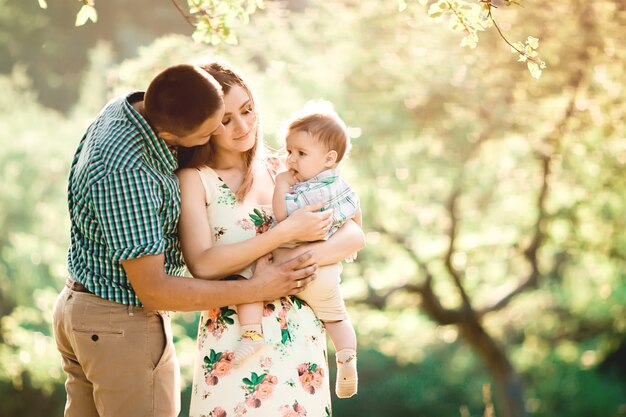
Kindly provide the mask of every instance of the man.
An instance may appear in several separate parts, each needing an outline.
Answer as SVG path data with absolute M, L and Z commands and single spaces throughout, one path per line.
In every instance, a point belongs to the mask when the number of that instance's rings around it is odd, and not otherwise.
M 223 130 L 224 103 L 220 86 L 208 73 L 194 65 L 178 65 L 167 68 L 153 79 L 145 93 L 138 92 L 114 100 L 107 104 L 87 130 L 79 145 L 71 167 L 68 190 L 68 201 L 71 220 L 71 244 L 68 255 L 68 269 L 71 277 L 57 299 L 53 320 L 56 340 L 67 376 L 66 384 L 67 398 L 65 417 L 116 416 L 176 416 L 180 409 L 179 369 L 174 350 L 168 310 L 193 311 L 276 298 L 301 291 L 314 277 L 315 265 L 306 266 L 310 253 L 276 266 L 267 260 L 260 262 L 252 279 L 241 281 L 212 281 L 182 277 L 184 265 L 176 232 L 180 208 L 180 195 L 174 171 L 178 166 L 173 151 L 177 146 L 189 147 L 203 144 Z M 327 214 L 309 212 L 302 215 L 302 228 L 326 227 L 330 221 Z

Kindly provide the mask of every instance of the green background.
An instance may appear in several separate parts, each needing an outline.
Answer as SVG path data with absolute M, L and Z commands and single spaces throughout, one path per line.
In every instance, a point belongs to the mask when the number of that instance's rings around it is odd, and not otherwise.
M 192 29 L 169 2 L 98 2 L 98 23 L 73 27 L 79 1 L 50 1 L 45 11 L 34 1 L 0 0 L 0 416 L 61 416 L 64 404 L 63 374 L 51 334 L 51 309 L 67 274 L 65 263 L 69 226 L 65 195 L 69 163 L 85 128 L 108 100 L 125 91 L 144 89 L 151 77 L 166 65 L 203 57 L 221 57 L 240 69 L 253 86 L 261 108 L 266 141 L 278 148 L 280 124 L 309 99 L 327 98 L 351 128 L 353 151 L 342 171 L 362 197 L 367 245 L 355 263 L 346 265 L 342 286 L 359 338 L 360 395 L 348 400 L 332 399 L 335 416 L 507 416 L 495 397 L 502 384 L 497 364 L 508 363 L 519 378 L 524 411 L 532 416 L 626 417 L 626 87 L 626 48 L 621 40 L 626 30 L 626 4 L 619 0 L 531 2 L 497 11 L 500 26 L 513 41 L 540 38 L 540 54 L 548 66 L 536 81 L 493 29 L 482 32 L 476 49 L 459 47 L 460 35 L 448 29 L 445 21 L 432 20 L 417 1 L 400 13 L 396 1 L 312 1 L 270 2 L 245 25 L 235 27 L 239 45 L 208 46 L 191 41 Z M 189 396 L 198 315 L 177 313 L 174 328 L 183 374 L 183 416 Z M 526 281 L 521 290 L 501 305 L 496 301 Z M 498 348 L 497 356 L 485 349 L 485 340 Z M 482 340 L 472 337 L 481 328 Z

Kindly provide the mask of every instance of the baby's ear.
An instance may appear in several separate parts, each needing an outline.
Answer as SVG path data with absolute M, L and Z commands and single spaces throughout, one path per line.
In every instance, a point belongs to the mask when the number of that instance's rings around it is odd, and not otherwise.
M 330 150 L 325 156 L 324 160 L 324 164 L 326 168 L 330 168 L 334 166 L 336 163 L 338 155 L 336 151 L 334 150 Z

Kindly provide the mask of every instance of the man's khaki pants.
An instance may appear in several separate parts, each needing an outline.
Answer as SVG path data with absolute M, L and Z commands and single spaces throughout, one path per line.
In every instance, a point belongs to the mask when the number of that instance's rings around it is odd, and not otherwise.
M 53 314 L 53 323 L 56 342 L 61 355 L 67 378 L 65 385 L 67 394 L 65 417 L 149 417 L 176 417 L 180 410 L 180 390 L 179 367 L 173 344 L 170 319 L 167 313 L 151 311 L 127 306 L 103 299 L 93 294 L 75 291 L 66 286 L 58 297 Z

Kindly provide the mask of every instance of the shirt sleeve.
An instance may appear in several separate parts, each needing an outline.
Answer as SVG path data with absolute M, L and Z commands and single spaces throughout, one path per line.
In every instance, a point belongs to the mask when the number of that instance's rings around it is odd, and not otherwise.
M 105 243 L 112 260 L 117 261 L 132 259 L 144 256 L 163 253 L 165 248 L 165 241 L 163 227 L 159 214 L 160 208 L 163 203 L 163 198 L 159 185 L 154 178 L 140 169 L 113 172 L 92 186 L 90 191 L 97 219 L 101 229 Z

